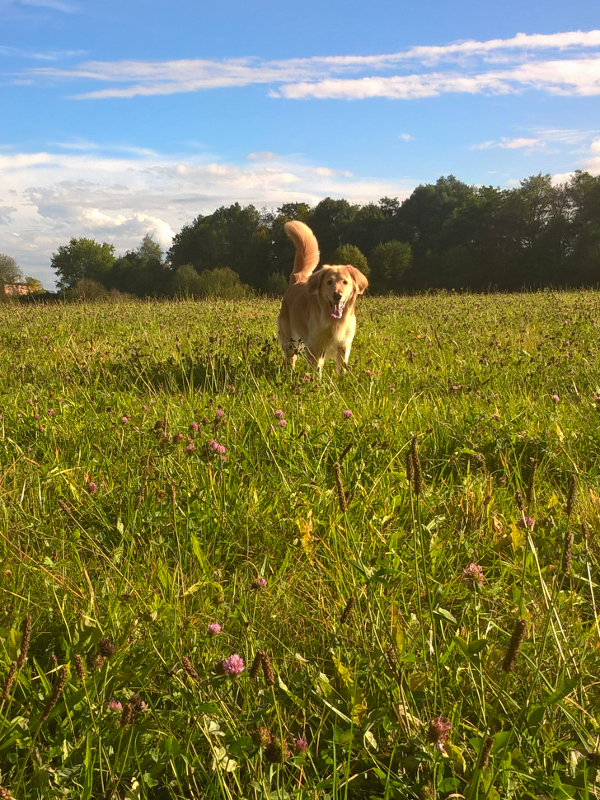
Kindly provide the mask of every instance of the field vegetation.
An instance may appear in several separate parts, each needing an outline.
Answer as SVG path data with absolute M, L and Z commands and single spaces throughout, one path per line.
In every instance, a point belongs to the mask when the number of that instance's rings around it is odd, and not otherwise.
M 277 303 L 264 299 L 144 302 L 128 301 L 0 307 L 0 542 L 2 599 L 0 637 L 0 797 L 183 800 L 189 798 L 466 798 L 470 799 L 597 798 L 600 761 L 599 513 L 600 389 L 598 354 L 599 295 L 582 292 L 511 295 L 440 295 L 362 299 L 350 371 L 337 378 L 330 364 L 320 377 L 300 361 L 294 374 L 284 369 L 274 334 Z

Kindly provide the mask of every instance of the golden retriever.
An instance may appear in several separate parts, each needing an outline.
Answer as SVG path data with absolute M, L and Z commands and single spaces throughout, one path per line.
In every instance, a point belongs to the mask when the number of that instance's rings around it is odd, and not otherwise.
M 331 358 L 336 360 L 336 370 L 339 374 L 347 365 L 356 326 L 354 307 L 358 296 L 363 294 L 368 286 L 368 280 L 361 271 L 350 265 L 324 265 L 319 271 L 314 272 L 320 256 L 317 240 L 310 228 L 300 221 L 292 221 L 285 224 L 285 232 L 295 244 L 296 252 L 293 271 L 290 277 L 290 284 L 283 297 L 278 320 L 278 338 L 287 363 L 294 367 L 300 347 L 304 344 L 309 360 L 321 370 L 326 359 Z

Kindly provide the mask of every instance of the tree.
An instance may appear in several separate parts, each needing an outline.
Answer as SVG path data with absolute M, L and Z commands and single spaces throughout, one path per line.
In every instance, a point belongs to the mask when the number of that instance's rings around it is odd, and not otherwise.
M 0 281 L 7 283 L 19 283 L 22 279 L 22 274 L 14 257 L 6 254 L 0 254 Z
M 84 238 L 71 238 L 69 245 L 59 247 L 58 251 L 52 255 L 51 265 L 59 277 L 58 286 L 60 290 L 72 288 L 82 279 L 91 279 L 103 284 L 115 263 L 114 246 L 107 243 L 99 243 L 92 239 Z
M 333 264 L 350 265 L 355 267 L 362 271 L 364 275 L 369 276 L 370 270 L 368 262 L 366 257 L 359 248 L 353 245 L 342 245 L 333 253 Z
M 42 283 L 39 280 L 29 276 L 26 276 L 25 279 L 28 289 L 28 294 L 31 295 L 41 294 L 46 293 Z
M 401 288 L 403 276 L 410 267 L 412 260 L 411 246 L 404 242 L 392 241 L 378 245 L 369 256 L 369 264 L 371 268 L 371 282 L 373 293 L 384 293 L 390 291 L 397 291 Z
M 173 290 L 175 295 L 186 297 L 200 297 L 202 294 L 202 285 L 199 274 L 193 265 L 187 264 L 177 268 L 173 278 Z
M 163 257 L 162 247 L 155 241 L 150 233 L 146 233 L 136 253 L 142 258 L 148 261 L 152 260 L 162 263 Z

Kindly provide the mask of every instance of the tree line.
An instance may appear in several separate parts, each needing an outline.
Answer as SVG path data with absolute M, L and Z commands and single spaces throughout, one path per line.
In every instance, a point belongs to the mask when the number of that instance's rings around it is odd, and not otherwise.
M 431 289 L 515 291 L 525 288 L 593 286 L 600 284 L 600 177 L 579 170 L 566 183 L 554 185 L 549 175 L 534 175 L 522 181 L 518 187 L 503 189 L 490 186 L 470 186 L 450 175 L 417 187 L 405 201 L 386 197 L 375 203 L 356 205 L 342 199 L 326 198 L 313 207 L 303 203 L 286 203 L 274 212 L 236 204 L 199 216 L 179 231 L 166 255 L 148 234 L 138 249 L 116 258 L 113 245 L 88 239 L 73 239 L 51 257 L 60 290 L 68 292 L 87 291 L 118 291 L 142 297 L 151 296 L 223 294 L 234 297 L 253 290 L 277 295 L 286 288 L 295 250 L 283 231 L 285 222 L 292 219 L 304 220 L 313 230 L 320 244 L 322 263 L 351 263 L 369 276 L 371 293 L 406 292 Z

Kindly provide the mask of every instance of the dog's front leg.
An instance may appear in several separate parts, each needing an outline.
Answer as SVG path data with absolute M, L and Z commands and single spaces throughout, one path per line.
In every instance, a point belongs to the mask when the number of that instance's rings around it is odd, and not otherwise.
M 339 374 L 348 369 L 348 362 L 351 348 L 351 344 L 339 347 L 336 356 L 336 373 Z

